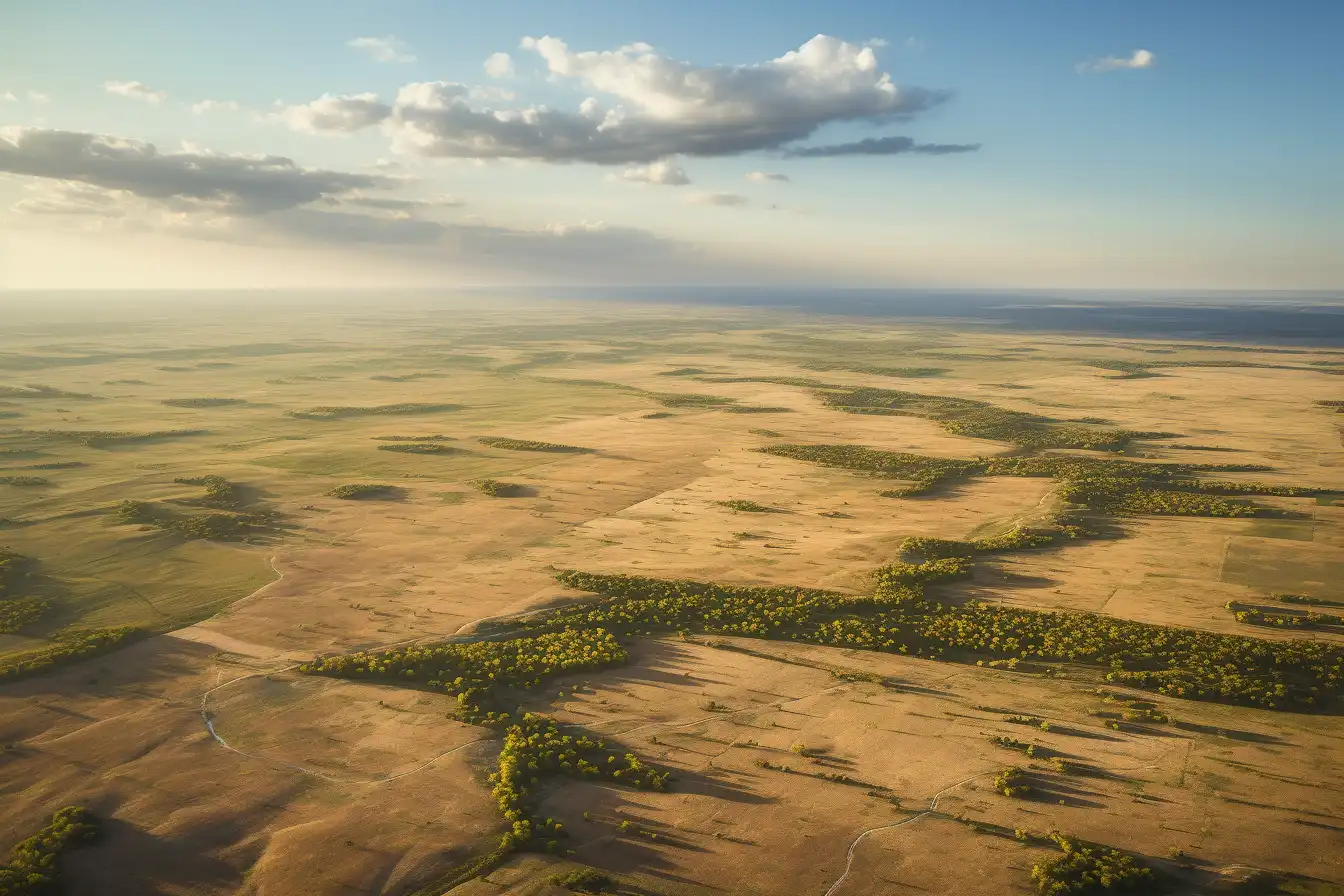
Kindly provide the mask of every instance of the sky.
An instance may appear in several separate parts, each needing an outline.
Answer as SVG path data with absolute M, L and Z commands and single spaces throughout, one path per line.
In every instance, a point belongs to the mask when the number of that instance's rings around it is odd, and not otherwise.
M 1177 290 L 1335 290 L 1344 288 L 1344 60 L 1344 5 L 1336 0 L 1129 2 L 1059 0 L 886 2 L 767 0 L 649 2 L 382 0 L 205 3 L 194 0 L 0 0 L 0 289 L 365 288 L 671 284 Z

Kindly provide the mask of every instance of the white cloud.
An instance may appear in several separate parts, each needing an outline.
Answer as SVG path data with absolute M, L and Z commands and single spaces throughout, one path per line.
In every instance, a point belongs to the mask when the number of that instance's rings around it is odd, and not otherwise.
M 754 171 L 746 174 L 746 180 L 759 183 L 775 182 L 788 183 L 791 179 L 788 175 L 781 173 Z
M 362 94 L 364 114 L 356 120 L 346 116 L 334 116 L 329 127 L 315 116 L 298 112 L 290 122 L 300 129 L 346 131 L 382 123 L 398 149 L 434 157 L 531 160 L 604 164 L 651 163 L 675 155 L 709 157 L 783 148 L 834 122 L 906 120 L 949 99 L 948 91 L 898 87 L 879 67 L 874 48 L 820 35 L 777 58 L 756 65 L 698 66 L 660 55 L 644 43 L 606 51 L 572 52 L 564 42 L 554 37 L 524 38 L 522 47 L 541 56 L 553 81 L 573 81 L 609 99 L 586 98 L 576 113 L 539 106 L 505 110 L 472 107 L 470 90 L 462 84 L 435 82 L 405 85 L 391 105 L 384 105 L 371 94 Z
M 17 102 L 18 98 L 12 91 L 5 91 L 4 93 L 0 93 L 0 101 L 9 102 Z
M 491 85 L 472 87 L 468 94 L 470 99 L 479 101 L 510 102 L 516 100 L 518 95 L 513 91 L 502 87 Z
M 384 37 L 361 37 L 353 39 L 347 42 L 347 46 L 365 54 L 375 61 L 385 63 L 414 63 L 417 58 L 403 41 L 389 35 Z
M 303 168 L 286 157 L 214 153 L 194 148 L 165 154 L 148 142 L 106 135 L 31 127 L 0 128 L 0 173 L 80 184 L 104 190 L 121 191 L 175 210 L 211 209 L 226 214 L 258 215 L 292 208 L 321 200 L 337 199 L 369 189 L 397 187 L 402 182 L 385 176 Z
M 327 94 L 307 104 L 283 108 L 276 116 L 297 130 L 309 133 L 348 134 L 379 123 L 391 115 L 391 107 L 379 100 L 376 94 L 366 93 L 354 95 L 332 96 Z
M 230 100 L 226 101 L 212 100 L 208 99 L 193 104 L 191 108 L 194 114 L 201 115 L 219 111 L 237 112 L 241 108 L 239 102 Z
M 669 160 L 661 160 L 647 165 L 628 167 L 616 179 L 631 182 L 656 185 L 677 186 L 687 185 L 691 182 L 685 171 L 677 164 Z
M 737 194 L 720 192 L 695 194 L 689 201 L 696 204 L 710 205 L 724 207 L 741 207 L 750 203 L 747 197 Z
M 107 93 L 154 104 L 158 104 L 168 98 L 165 92 L 154 90 L 139 81 L 108 81 L 103 84 L 104 89 Z
M 1081 73 L 1133 69 L 1143 69 L 1151 67 L 1156 61 L 1156 55 L 1145 49 L 1137 49 L 1128 57 L 1105 57 L 1093 59 L 1079 64 L 1076 68 Z
M 493 78 L 502 79 L 512 77 L 515 73 L 512 59 L 508 53 L 496 52 L 489 56 L 484 62 L 483 67 L 487 75 Z
M 38 104 L 46 104 L 50 102 L 50 97 L 48 94 L 33 90 L 29 90 L 26 94 L 29 101 Z

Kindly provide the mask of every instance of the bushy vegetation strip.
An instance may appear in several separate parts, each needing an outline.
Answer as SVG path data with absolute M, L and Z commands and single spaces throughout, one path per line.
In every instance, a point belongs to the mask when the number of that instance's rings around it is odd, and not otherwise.
M 31 573 L 32 561 L 27 557 L 0 547 L 0 634 L 12 634 L 42 619 L 50 609 L 49 601 L 39 598 L 22 596 L 23 587 Z
M 463 406 L 455 404 L 419 403 L 399 403 L 376 406 L 320 406 L 301 410 L 285 412 L 287 416 L 302 419 L 333 420 L 351 417 L 385 415 L 406 415 L 436 413 L 460 410 Z
M 491 436 L 478 437 L 477 441 L 488 446 L 505 450 L 535 452 L 558 453 L 590 453 L 592 449 L 569 445 L 535 440 L 523 440 L 505 437 Z
M 1136 622 L 1088 613 L 1031 610 L 978 603 L 955 606 L 940 602 L 925 594 L 926 584 L 967 577 L 972 563 L 966 558 L 943 558 L 916 564 L 893 563 L 878 570 L 876 590 L 870 597 L 857 598 L 811 589 L 735 586 L 567 571 L 556 576 L 563 585 L 603 595 L 603 600 L 556 609 L 521 623 L 532 630 L 561 630 L 600 627 L 622 636 L 681 632 L 710 633 L 785 640 L 971 662 L 1018 659 L 1089 664 L 1103 671 L 1108 681 L 1182 698 L 1284 709 L 1310 710 L 1335 702 L 1344 686 L 1344 649 L 1321 641 L 1274 641 Z
M 614 751 L 602 739 L 561 727 L 546 715 L 506 710 L 506 699 L 537 687 L 558 676 L 614 666 L 627 661 L 627 652 L 615 636 L 598 627 L 465 643 L 439 643 L 321 658 L 300 667 L 302 673 L 425 687 L 456 696 L 456 717 L 463 722 L 502 728 L 503 740 L 496 771 L 491 775 L 492 793 L 507 826 L 496 849 L 453 874 L 470 877 L 483 873 L 516 849 L 540 847 L 554 852 L 565 833 L 563 823 L 537 813 L 537 794 L 545 778 L 557 776 L 610 781 L 641 789 L 664 791 L 670 773 L 647 766 L 633 754 Z
M 57 811 L 46 826 L 14 847 L 7 862 L 0 866 L 0 896 L 49 896 L 60 892 L 60 860 L 66 852 L 91 842 L 96 838 L 99 828 L 97 818 L 84 807 L 70 806 Z
M 113 651 L 141 634 L 141 630 L 133 627 L 117 627 L 83 631 L 70 631 L 59 633 L 51 643 L 39 649 L 5 656 L 0 662 L 0 681 L 12 681 L 40 675 L 74 663 Z
M 1239 497 L 1254 495 L 1306 497 L 1324 493 L 1323 489 L 1200 479 L 1203 474 L 1264 471 L 1260 465 L 1158 463 L 1062 454 L 1021 457 L 939 458 L 876 449 L 859 445 L 820 445 L 786 444 L 756 448 L 759 453 L 878 475 L 911 483 L 906 486 L 881 492 L 887 497 L 907 497 L 925 493 L 940 485 L 980 476 L 1008 476 L 1049 477 L 1061 482 L 1059 493 L 1064 500 L 1106 513 L 1231 517 L 1279 515 L 1279 511 Z

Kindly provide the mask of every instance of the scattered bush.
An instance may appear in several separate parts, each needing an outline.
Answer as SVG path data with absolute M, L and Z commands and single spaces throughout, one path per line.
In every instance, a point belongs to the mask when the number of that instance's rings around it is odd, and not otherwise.
M 51 483 L 46 478 L 34 476 L 0 476 L 0 484 L 21 487 L 36 487 L 49 485 Z
M 505 498 L 512 497 L 522 497 L 529 494 L 530 489 L 524 485 L 491 479 L 484 479 L 471 483 L 477 490 L 489 496 Z
M 738 512 L 763 513 L 776 513 L 783 512 L 778 509 L 749 500 L 735 499 L 728 500 L 716 501 L 717 505 Z
M 184 408 L 208 408 L 243 405 L 247 404 L 247 400 L 235 398 L 211 397 L 201 397 L 197 398 L 177 398 L 165 399 L 160 402 L 165 406 Z
M 1031 790 L 1026 774 L 1022 769 L 1015 767 L 1008 767 L 1001 770 L 994 778 L 993 785 L 994 790 L 1008 797 L 1015 797 L 1026 796 Z
M 143 444 L 208 434 L 209 430 L 199 429 L 178 429 L 144 432 L 120 431 L 90 431 L 64 430 L 20 431 L 25 434 L 48 440 L 74 442 L 90 448 L 106 448 L 134 444 Z
M 399 442 L 399 443 L 379 445 L 377 449 L 383 451 L 416 454 L 448 454 L 459 453 L 460 449 L 436 442 Z
M 351 417 L 377 415 L 409 415 L 448 412 L 460 410 L 463 406 L 455 404 L 400 403 L 378 406 L 319 406 L 300 411 L 285 412 L 287 416 L 303 419 L 332 420 Z

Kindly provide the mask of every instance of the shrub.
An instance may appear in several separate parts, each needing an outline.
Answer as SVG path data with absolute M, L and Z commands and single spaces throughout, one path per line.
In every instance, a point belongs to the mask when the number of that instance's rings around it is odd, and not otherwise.
M 579 870 L 552 875 L 548 880 L 551 884 L 562 887 L 574 892 L 594 894 L 607 893 L 613 893 L 617 891 L 617 883 L 608 875 L 591 868 L 586 868 Z
M 1051 838 L 1063 851 L 1063 855 L 1044 859 L 1033 865 L 1031 875 L 1040 896 L 1100 896 L 1113 893 L 1150 893 L 1155 891 L 1158 883 L 1150 869 L 1138 865 L 1132 857 L 1108 847 L 1090 847 L 1068 835 L 1052 833 Z
M 385 499 L 393 499 L 401 496 L 403 491 L 400 487 L 384 484 L 365 483 L 367 484 L 347 484 L 336 487 L 327 493 L 328 496 L 346 500 Z
M 487 496 L 505 498 L 526 496 L 529 492 L 528 487 L 520 484 L 507 482 L 491 479 L 484 479 L 471 483 L 475 488 Z
M 1024 771 L 1016 767 L 1009 767 L 1001 770 L 995 777 L 993 783 L 993 788 L 1004 795 L 1010 797 L 1026 796 L 1032 789 L 1027 782 L 1027 777 Z

